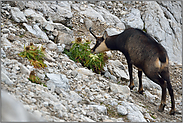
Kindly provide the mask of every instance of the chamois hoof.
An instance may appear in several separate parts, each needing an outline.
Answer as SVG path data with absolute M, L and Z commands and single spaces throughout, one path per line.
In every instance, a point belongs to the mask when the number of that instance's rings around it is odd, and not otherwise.
M 175 115 L 175 110 L 171 109 L 169 113 L 169 115 Z
M 158 111 L 161 112 L 165 111 L 164 110 L 164 106 L 165 108 L 166 104 L 160 104 Z
M 140 93 L 138 94 L 142 94 L 142 96 L 144 91 L 142 90 L 137 91 Z
M 136 86 L 132 85 L 129 85 L 130 90 L 134 90 L 132 89 Z

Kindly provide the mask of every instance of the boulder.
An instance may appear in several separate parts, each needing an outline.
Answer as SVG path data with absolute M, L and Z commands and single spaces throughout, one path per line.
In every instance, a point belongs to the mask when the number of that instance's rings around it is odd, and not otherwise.
M 49 40 L 48 37 L 45 32 L 44 32 L 40 29 L 38 25 L 35 25 L 31 26 L 25 23 L 23 23 L 23 24 L 29 32 L 35 35 L 39 38 L 46 39 L 44 40 Z
M 117 109 L 118 114 L 123 115 L 123 116 L 128 114 L 126 107 L 122 106 L 123 105 L 119 105 L 118 104 Z
M 1 81 L 6 83 L 8 85 L 13 85 L 14 84 L 12 80 L 10 80 L 10 79 L 3 71 L 1 74 Z
M 119 60 L 108 60 L 108 62 L 107 66 L 108 70 L 111 74 L 123 79 L 129 80 L 129 77 L 126 69 L 123 65 Z
M 142 19 L 144 20 L 145 26 L 146 31 L 155 38 L 159 42 L 164 46 L 168 53 L 169 59 L 170 61 L 174 61 L 176 63 L 181 64 L 182 59 L 181 52 L 180 54 L 182 47 L 182 33 L 180 24 L 173 22 L 173 20 L 168 20 L 165 16 L 163 11 L 158 3 L 154 1 L 146 1 L 146 8 L 144 14 L 142 14 Z M 176 10 L 179 11 L 179 9 Z
M 70 45 L 73 40 L 74 42 L 74 38 L 73 38 L 71 34 L 70 36 L 70 34 L 59 31 L 57 37 L 56 37 L 54 42 L 67 45 Z
M 1 120 L 4 122 L 38 122 L 42 121 L 42 122 L 44 121 L 43 118 L 39 117 L 39 116 L 28 113 L 24 108 L 22 103 L 18 102 L 14 97 L 5 91 L 1 90 L 1 94 L 2 108 L 2 115 Z
M 105 21 L 103 21 L 110 25 L 116 26 L 117 28 L 121 28 L 123 31 L 125 29 L 125 25 L 121 22 L 119 18 L 113 14 L 112 15 L 109 11 L 102 7 L 96 6 L 98 7 L 93 8 L 100 14 L 101 14 Z
M 109 83 L 110 90 L 115 93 L 118 94 L 116 93 L 121 93 L 121 94 L 126 96 L 126 97 L 130 96 L 130 88 L 127 86 L 120 85 L 113 83 Z
M 126 107 L 126 108 L 128 112 L 127 118 L 131 121 L 129 122 L 147 122 L 144 117 L 142 113 L 141 113 L 137 107 L 137 106 L 134 105 L 136 104 L 125 102 L 126 101 L 122 101 L 121 104 L 122 106 Z
M 59 1 L 57 5 L 55 4 L 50 4 L 49 6 L 51 10 L 47 12 L 47 15 L 51 17 L 52 21 L 56 23 L 61 23 L 65 25 L 69 25 L 70 23 L 70 21 L 73 15 L 72 14 L 70 5 L 68 1 Z
M 12 17 L 14 20 L 15 21 L 19 23 L 20 22 L 28 22 L 24 14 L 22 14 L 24 13 L 20 11 L 19 8 L 15 7 L 12 7 L 10 12 L 12 16 Z
M 94 111 L 99 113 L 99 114 L 103 113 L 101 114 L 107 114 L 107 108 L 105 106 L 97 105 L 88 105 L 88 106 L 93 108 Z
M 68 83 L 69 81 L 65 75 L 61 74 L 48 74 L 47 72 L 46 76 L 47 74 L 47 77 L 51 80 L 47 81 L 47 85 L 50 90 L 53 86 L 55 87 L 62 88 L 64 90 L 69 90 L 69 84 Z
M 126 26 L 131 26 L 129 27 L 136 28 L 143 29 L 144 25 L 144 24 L 141 18 L 140 11 L 138 9 L 132 8 L 130 13 L 125 15 L 125 17 L 122 17 L 121 20 Z

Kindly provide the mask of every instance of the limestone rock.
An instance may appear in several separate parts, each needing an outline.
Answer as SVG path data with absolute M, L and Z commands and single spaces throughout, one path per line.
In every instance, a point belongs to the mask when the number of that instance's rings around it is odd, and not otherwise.
M 51 88 L 51 85 L 49 84 L 53 83 L 55 86 L 56 87 L 63 88 L 64 90 L 68 90 L 69 88 L 68 81 L 70 80 L 67 79 L 65 75 L 61 74 L 46 74 L 49 79 L 50 79 L 47 83 L 48 88 Z
M 121 62 L 118 60 L 112 61 L 114 60 L 108 60 L 108 62 L 107 66 L 109 70 L 110 73 L 124 79 L 129 80 L 129 77 L 127 71 Z
M 2 108 L 2 121 L 7 122 L 29 122 L 42 121 L 42 122 L 44 121 L 43 118 L 38 117 L 37 115 L 33 115 L 29 113 L 24 109 L 22 104 L 16 100 L 9 94 L 5 91 L 1 90 L 1 94 Z
M 144 24 L 141 18 L 140 11 L 137 9 L 133 9 L 135 8 L 131 9 L 131 11 L 128 15 L 127 13 L 125 17 L 122 17 L 121 21 L 125 23 L 125 25 L 129 26 L 133 28 L 136 28 L 143 29 L 144 25 Z
M 118 104 L 117 109 L 118 114 L 123 115 L 127 115 L 128 114 L 127 110 L 124 106 L 120 105 L 119 106 Z
M 121 104 L 125 107 L 127 108 L 128 114 L 127 116 L 130 121 L 133 122 L 147 122 L 144 117 L 143 115 L 136 106 L 132 103 L 130 103 L 122 101 L 122 103 Z
M 127 86 L 119 85 L 114 83 L 110 83 L 110 88 L 112 92 L 116 93 L 120 93 L 126 96 L 129 96 L 130 94 L 130 88 Z
M 49 40 L 45 32 L 44 32 L 40 29 L 38 25 L 33 25 L 33 27 L 25 23 L 23 23 L 23 24 L 29 32 L 35 35 L 39 38 L 46 39 L 44 40 Z
M 10 80 L 10 79 L 5 73 L 1 73 L 1 81 L 4 82 L 9 85 L 13 85 L 14 84 L 12 80 Z
M 28 22 L 26 18 L 23 13 L 23 12 L 20 11 L 19 8 L 15 7 L 12 7 L 10 12 L 11 12 L 12 17 L 14 20 L 15 21 L 19 23 L 20 22 Z

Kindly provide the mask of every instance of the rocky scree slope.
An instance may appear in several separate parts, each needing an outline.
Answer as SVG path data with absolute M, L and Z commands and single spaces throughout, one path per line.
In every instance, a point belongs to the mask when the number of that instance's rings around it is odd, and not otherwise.
M 170 1 L 165 2 L 145 1 L 114 1 L 116 2 L 106 1 L 92 2 L 86 1 L 81 2 L 71 1 L 18 1 L 8 2 L 2 1 L 1 22 L 1 88 L 2 110 L 2 121 L 38 121 L 61 122 L 71 121 L 88 122 L 178 122 L 182 122 L 182 68 L 181 64 L 182 38 L 181 25 L 182 27 L 181 10 L 181 1 L 172 2 Z M 132 91 L 128 88 L 129 80 L 126 61 L 122 53 L 115 51 L 106 52 L 111 58 L 105 67 L 105 75 L 96 74 L 84 67 L 79 63 L 75 63 L 62 53 L 64 48 L 69 48 L 71 41 L 78 37 L 92 41 L 91 47 L 95 44 L 95 40 L 87 29 L 92 26 L 95 35 L 102 35 L 105 29 L 109 35 L 117 34 L 129 27 L 136 27 L 146 31 L 161 43 L 166 48 L 170 58 L 170 68 L 171 82 L 174 90 L 176 106 L 177 111 L 181 113 L 171 116 L 167 113 L 170 109 L 170 98 L 167 93 L 167 105 L 164 112 L 161 113 L 157 111 L 161 97 L 161 88 L 143 75 L 143 80 L 144 94 L 140 95 L 137 91 L 138 85 L 137 71 L 135 67 L 134 73 L 135 87 Z M 46 63 L 48 68 L 36 71 L 41 81 L 46 83 L 47 87 L 30 82 L 28 79 L 30 72 L 34 69 L 28 61 L 17 55 L 31 42 L 38 46 L 43 45 L 46 49 Z

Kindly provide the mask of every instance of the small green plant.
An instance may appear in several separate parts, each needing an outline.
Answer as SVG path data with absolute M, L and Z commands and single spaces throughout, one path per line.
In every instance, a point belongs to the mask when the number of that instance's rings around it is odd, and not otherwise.
M 31 72 L 28 79 L 29 80 L 34 83 L 41 84 L 43 84 L 43 86 L 48 87 L 43 83 L 41 83 L 41 81 L 39 77 L 37 77 L 35 71 L 34 70 L 32 71 Z
M 30 45 L 25 47 L 24 45 L 24 51 L 18 54 L 20 56 L 24 58 L 27 58 L 30 62 L 35 68 L 44 68 L 48 66 L 44 63 L 44 59 L 43 57 L 45 56 L 43 52 L 44 52 L 45 48 L 41 47 L 39 50 L 39 47 L 34 46 L 33 43 L 30 43 Z
M 108 58 L 106 54 L 105 53 L 93 54 L 91 52 L 89 44 L 90 44 L 90 41 L 86 40 L 83 43 L 81 38 L 78 38 L 74 41 L 76 42 L 72 42 L 73 44 L 70 50 L 69 51 L 65 49 L 64 52 L 66 54 L 67 54 L 69 58 L 76 62 L 79 62 L 84 66 L 88 68 L 97 73 L 101 73 L 106 62 Z
M 25 47 L 24 45 L 24 51 L 23 51 L 18 54 L 20 57 L 27 58 L 29 61 L 34 67 L 34 68 L 38 68 L 38 69 L 47 67 L 48 66 L 44 63 L 44 59 L 43 57 L 45 56 L 44 53 L 45 48 L 41 47 L 39 50 L 39 47 L 34 46 L 33 43 L 29 43 L 31 44 Z M 37 77 L 35 71 L 33 71 L 35 70 L 31 71 L 28 79 L 29 80 L 34 83 L 41 84 L 43 84 L 43 86 L 48 87 L 43 83 L 41 83 L 41 81 L 39 77 Z
M 25 35 L 23 34 L 18 36 L 20 37 L 21 38 Z
M 152 115 L 150 116 L 154 119 L 157 119 Z

